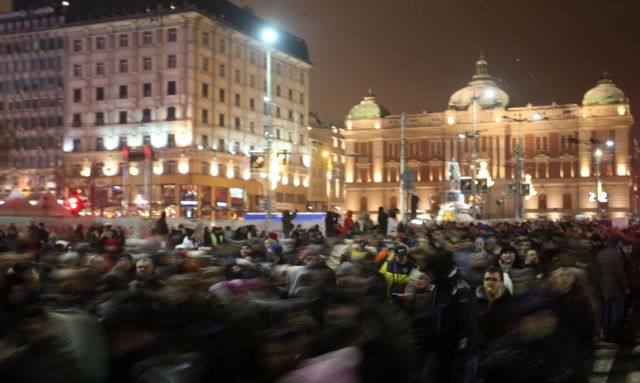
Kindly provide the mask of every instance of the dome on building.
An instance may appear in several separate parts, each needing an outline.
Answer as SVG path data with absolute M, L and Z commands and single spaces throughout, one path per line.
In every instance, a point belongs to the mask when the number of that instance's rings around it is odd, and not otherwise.
M 375 96 L 371 89 L 367 93 L 360 102 L 360 103 L 354 106 L 350 111 L 347 118 L 352 120 L 367 119 L 371 119 L 382 118 L 390 114 L 388 110 L 384 107 L 378 104 Z
M 606 71 L 605 71 L 602 78 L 598 81 L 597 85 L 586 92 L 582 102 L 583 106 L 602 105 L 624 103 L 628 101 L 622 90 L 615 85 Z
M 468 85 L 454 93 L 449 99 L 448 108 L 455 110 L 466 110 L 472 103 L 473 97 L 478 97 L 478 103 L 482 109 L 489 109 L 499 107 L 506 107 L 509 102 L 509 97 L 503 90 L 498 87 L 489 73 L 488 65 L 481 54 L 481 56 L 476 63 L 476 71 Z

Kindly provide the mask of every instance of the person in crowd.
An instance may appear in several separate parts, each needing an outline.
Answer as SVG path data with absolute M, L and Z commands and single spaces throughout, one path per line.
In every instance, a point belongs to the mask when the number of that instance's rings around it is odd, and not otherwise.
M 440 251 L 427 258 L 425 268 L 434 285 L 431 302 L 427 307 L 425 314 L 425 320 L 428 332 L 427 341 L 427 355 L 424 370 L 424 378 L 426 382 L 474 382 L 476 377 L 477 363 L 477 313 L 475 295 L 458 272 L 454 264 L 452 253 L 445 251 Z
M 164 283 L 159 280 L 155 274 L 155 264 L 151 258 L 142 258 L 136 262 L 136 277 L 130 284 L 131 291 L 146 291 L 155 292 L 160 291 L 164 287 Z
M 388 222 L 389 216 L 382 206 L 380 206 L 378 210 L 378 231 L 384 235 L 387 235 L 388 227 Z
M 504 273 L 498 267 L 490 266 L 484 271 L 483 281 L 483 285 L 478 287 L 475 292 L 478 320 L 478 348 L 482 351 L 486 350 L 489 345 L 499 338 L 505 335 L 509 332 L 510 321 L 509 312 L 511 308 L 511 293 L 504 287 Z
M 620 342 L 622 338 L 622 334 L 624 323 L 624 304 L 625 298 L 630 292 L 624 269 L 624 258 L 617 250 L 618 239 L 615 235 L 610 237 L 607 246 L 598 233 L 591 236 L 592 247 L 597 254 L 596 258 L 600 274 L 599 277 L 603 302 L 603 329 L 605 340 L 609 342 Z
M 128 283 L 134 280 L 136 275 L 136 267 L 135 267 L 132 255 L 129 253 L 122 253 L 118 256 L 118 260 L 112 270 L 112 273 L 116 274 Z
M 390 300 L 399 295 L 404 295 L 406 286 L 407 286 L 411 272 L 416 266 L 415 262 L 411 259 L 409 259 L 409 252 L 406 246 L 402 245 L 397 245 L 394 249 L 394 254 L 393 258 L 386 260 L 379 269 L 379 271 L 384 277 L 387 284 L 387 295 Z
M 288 210 L 284 210 L 282 213 L 282 228 L 283 234 L 285 238 L 289 238 L 294 228 L 293 221 L 296 217 L 297 215 L 297 211 L 292 212 Z

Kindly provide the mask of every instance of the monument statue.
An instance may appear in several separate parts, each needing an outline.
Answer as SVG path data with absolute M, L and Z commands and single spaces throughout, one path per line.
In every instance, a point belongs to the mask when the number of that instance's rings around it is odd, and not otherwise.
M 460 179 L 461 175 L 460 172 L 460 168 L 458 163 L 455 159 L 449 162 L 448 161 L 449 167 L 449 176 L 450 190 L 460 190 Z

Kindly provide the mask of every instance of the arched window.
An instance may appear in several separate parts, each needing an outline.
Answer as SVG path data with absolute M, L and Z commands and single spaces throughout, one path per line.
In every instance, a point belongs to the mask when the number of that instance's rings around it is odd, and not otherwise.
M 360 212 L 362 213 L 366 213 L 368 210 L 368 204 L 367 197 L 361 197 L 360 200 Z
M 570 193 L 564 193 L 563 196 L 563 209 L 566 210 L 571 210 L 572 208 L 572 194 Z
M 547 197 L 545 193 L 542 193 L 538 194 L 538 209 L 541 210 L 546 210 L 547 208 Z
M 390 205 L 389 209 L 397 209 L 397 198 L 396 196 L 392 196 L 390 200 Z

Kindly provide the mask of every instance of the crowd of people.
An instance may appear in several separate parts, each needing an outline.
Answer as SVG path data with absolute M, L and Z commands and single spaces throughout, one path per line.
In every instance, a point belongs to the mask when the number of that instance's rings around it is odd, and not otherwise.
M 5 382 L 338 382 L 588 382 L 597 342 L 622 343 L 627 318 L 640 307 L 640 232 L 637 227 L 614 228 L 604 222 L 550 221 L 406 225 L 382 209 L 376 224 L 367 216 L 327 214 L 326 229 L 295 226 L 295 211 L 283 225 L 282 236 L 247 225 L 235 230 L 217 227 L 170 228 L 163 214 L 147 239 L 125 238 L 123 229 L 109 226 L 80 227 L 64 239 L 49 233 L 43 224 L 22 228 L 10 227 L 0 238 L 0 381 Z

